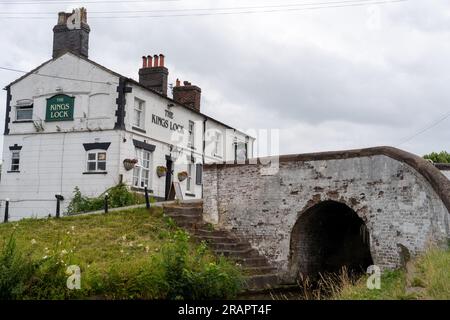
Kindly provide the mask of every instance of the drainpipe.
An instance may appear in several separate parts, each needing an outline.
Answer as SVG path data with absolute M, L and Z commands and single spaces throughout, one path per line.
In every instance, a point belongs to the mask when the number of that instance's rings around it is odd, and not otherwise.
M 203 173 L 203 167 L 205 163 L 205 158 L 206 140 L 205 142 L 206 136 L 206 125 L 207 119 L 205 116 L 203 123 L 203 142 L 202 159 L 202 175 Z M 202 178 L 202 192 L 201 196 L 203 200 L 203 176 Z

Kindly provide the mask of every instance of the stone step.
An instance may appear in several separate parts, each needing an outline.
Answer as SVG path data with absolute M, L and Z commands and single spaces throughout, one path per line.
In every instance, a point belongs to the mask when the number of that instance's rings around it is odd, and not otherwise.
M 246 258 L 259 257 L 259 253 L 255 250 L 251 248 L 249 249 L 236 250 L 220 249 L 212 249 L 216 254 L 221 255 L 232 258 L 234 257 L 239 258 Z
M 176 215 L 166 214 L 166 216 L 172 218 L 174 221 L 182 223 L 183 222 L 195 222 L 202 223 L 202 218 L 198 216 L 182 215 Z
M 278 274 L 272 273 L 269 274 L 255 275 L 247 277 L 245 281 L 245 285 L 246 289 L 250 291 L 265 290 L 276 287 L 279 284 L 280 280 Z
M 164 207 L 164 211 L 167 215 L 167 213 L 174 214 L 184 214 L 197 215 L 202 216 L 202 208 L 192 207 Z
M 240 241 L 238 238 L 222 236 L 218 236 L 200 235 L 196 235 L 196 238 L 200 240 L 201 241 L 206 241 L 208 244 L 213 243 L 235 243 Z
M 196 235 L 201 236 L 205 236 L 224 237 L 229 237 L 230 235 L 231 234 L 227 231 L 223 230 L 211 230 L 207 228 L 205 227 L 207 226 L 202 226 L 202 227 L 198 229 L 195 231 Z
M 252 275 L 271 274 L 276 272 L 276 268 L 273 267 L 268 265 L 269 266 L 243 266 L 242 269 L 243 270 L 245 274 Z
M 260 257 L 231 257 L 229 258 L 235 261 L 235 262 L 239 264 L 243 267 L 257 267 L 270 266 L 267 261 L 264 257 L 258 256 Z
M 233 241 L 235 242 L 208 242 L 208 245 L 211 249 L 216 250 L 247 250 L 252 249 L 251 245 L 248 243 L 243 242 L 239 242 Z

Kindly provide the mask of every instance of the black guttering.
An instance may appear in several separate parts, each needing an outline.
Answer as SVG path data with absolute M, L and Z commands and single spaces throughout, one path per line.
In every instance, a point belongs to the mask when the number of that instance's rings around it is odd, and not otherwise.
M 102 150 L 107 150 L 109 147 L 111 143 L 111 142 L 98 143 L 98 142 L 96 143 L 85 143 L 83 144 L 85 151 L 93 150 L 97 149 Z
M 126 93 L 128 93 L 132 92 L 132 88 L 126 86 L 127 82 L 126 78 L 121 76 L 119 79 L 119 84 L 117 87 L 118 96 L 116 99 L 117 109 L 115 114 L 116 116 L 116 122 L 114 128 L 114 129 L 118 129 L 125 130 L 125 117 Z
M 133 143 L 135 147 L 139 148 L 152 152 L 155 150 L 156 146 L 151 144 L 133 139 Z
M 9 86 L 5 88 L 7 97 L 6 102 L 6 109 L 5 120 L 5 124 L 4 135 L 8 135 L 10 131 L 9 128 L 10 119 L 11 105 L 11 99 L 12 99 L 10 87 Z

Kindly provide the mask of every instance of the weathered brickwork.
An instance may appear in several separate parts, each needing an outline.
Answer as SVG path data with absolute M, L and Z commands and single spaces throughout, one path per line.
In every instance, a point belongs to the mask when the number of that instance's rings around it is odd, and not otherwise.
M 422 251 L 432 244 L 443 245 L 447 243 L 450 233 L 449 212 L 444 202 L 429 182 L 423 175 L 407 164 L 384 155 L 375 155 L 332 160 L 308 161 L 280 161 L 278 172 L 271 175 L 263 175 L 259 173 L 263 166 L 259 164 L 207 166 L 204 171 L 204 219 L 221 227 L 236 232 L 246 239 L 282 273 L 289 275 L 290 245 L 292 230 L 297 220 L 308 208 L 327 200 L 332 200 L 348 205 L 365 223 L 370 235 L 370 249 L 373 262 L 383 268 L 394 268 L 401 264 L 401 248 L 406 248 L 412 256 Z

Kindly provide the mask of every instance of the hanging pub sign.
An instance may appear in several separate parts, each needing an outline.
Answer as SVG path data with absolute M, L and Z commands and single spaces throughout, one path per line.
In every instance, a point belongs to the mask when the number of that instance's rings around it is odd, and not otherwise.
M 74 104 L 74 98 L 63 94 L 59 94 L 47 99 L 46 110 L 46 121 L 69 121 L 73 120 Z

